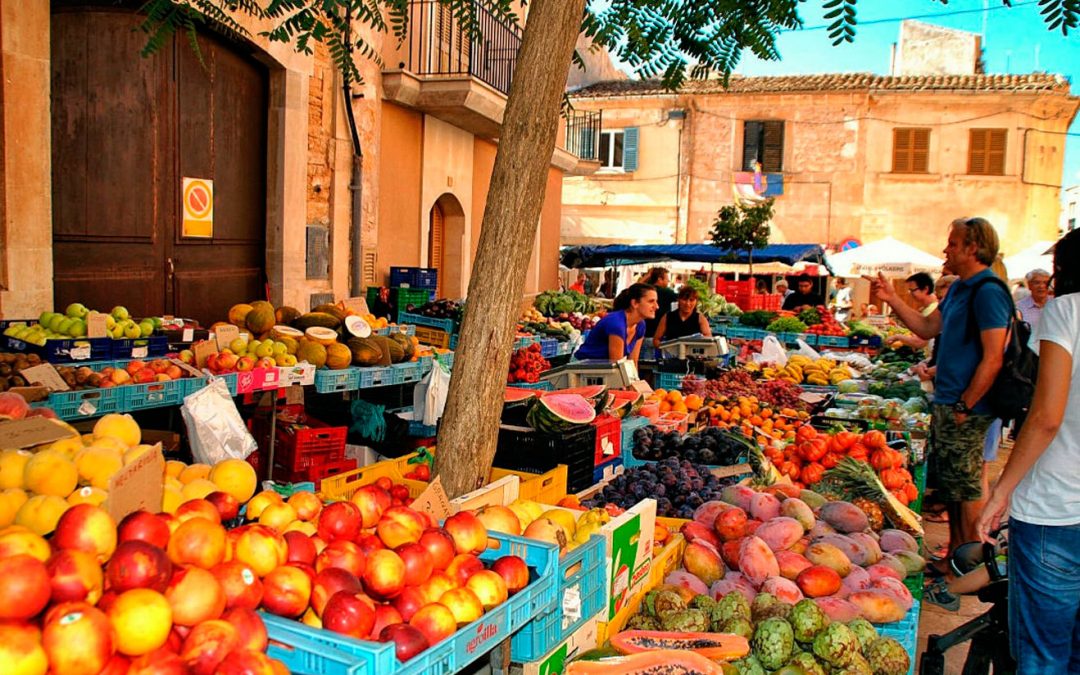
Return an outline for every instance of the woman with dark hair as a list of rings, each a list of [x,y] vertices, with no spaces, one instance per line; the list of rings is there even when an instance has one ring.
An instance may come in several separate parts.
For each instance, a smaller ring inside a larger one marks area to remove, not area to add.
[[[697,311],[699,296],[697,291],[689,286],[684,286],[677,294],[677,311],[666,313],[659,321],[653,340],[654,347],[659,347],[663,340],[671,340],[698,334],[711,337],[711,330],[707,318]]]
[[[577,360],[602,360],[617,361],[624,358],[630,358],[637,365],[642,342],[645,336],[645,321],[654,317],[657,310],[657,290],[649,284],[635,283],[620,293],[614,302],[613,310],[591,329],[585,341],[574,354]]]
[[[1013,655],[1018,663],[1017,674],[1080,672],[1080,564],[1076,563],[1080,545],[1080,419],[1080,404],[1080,229],[1064,236],[1055,247],[1053,270],[1054,298],[1045,305],[1030,345],[1039,355],[1039,369],[1032,406],[1002,474],[978,520],[977,530],[982,540],[991,541],[990,532],[998,528],[1005,512],[1009,510],[1009,630]]]

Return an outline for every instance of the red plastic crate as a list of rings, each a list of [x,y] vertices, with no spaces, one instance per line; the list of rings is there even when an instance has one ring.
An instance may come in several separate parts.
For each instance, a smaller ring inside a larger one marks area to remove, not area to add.
[[[317,490],[321,488],[321,481],[327,478],[356,469],[358,464],[355,459],[344,459],[311,466],[303,470],[291,471],[281,465],[275,465],[274,469],[273,480],[286,483],[315,482]]]
[[[303,405],[288,405],[279,410],[274,448],[275,475],[279,466],[290,472],[299,472],[314,467],[339,462],[344,459],[347,430],[344,426],[332,427],[306,414]],[[256,417],[252,424],[252,433],[259,445],[261,453],[269,454],[269,442],[270,420],[263,417]]]
[[[751,295],[748,299],[749,310],[780,311],[783,297],[779,294],[761,294],[759,295]]]
[[[749,295],[753,293],[756,287],[756,281],[753,279],[738,281],[731,281],[723,279],[718,279],[716,286],[716,292],[726,298],[739,295]]]
[[[596,429],[596,435],[594,455],[594,466],[599,466],[621,455],[621,419],[607,414],[603,414],[596,417],[592,424]]]

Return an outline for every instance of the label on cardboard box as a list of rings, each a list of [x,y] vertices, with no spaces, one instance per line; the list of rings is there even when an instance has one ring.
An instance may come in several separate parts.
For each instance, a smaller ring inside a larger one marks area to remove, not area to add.
[[[104,338],[109,337],[107,323],[107,315],[97,312],[90,312],[86,319],[87,335],[88,338]]]
[[[361,297],[354,297],[343,300],[342,303],[345,309],[360,315],[365,315],[370,313],[369,308],[366,302],[366,299]]]
[[[221,350],[228,348],[232,341],[240,337],[240,331],[238,327],[227,324],[222,324],[217,327],[215,334],[215,339],[218,349]]]
[[[217,346],[213,340],[208,340],[196,344],[192,347],[197,367],[200,368],[206,367],[207,358],[219,352]]]
[[[161,478],[165,465],[160,441],[124,467],[109,480],[109,495],[104,505],[117,523],[130,513],[140,510],[146,510],[156,514],[162,507],[163,486]]]
[[[66,382],[59,374],[53,365],[46,363],[28,368],[23,369],[20,373],[29,383],[42,385],[52,391],[69,391],[70,388]]]
[[[70,430],[43,417],[32,417],[19,420],[10,421],[0,424],[0,448],[20,449],[53,442],[68,437],[72,435]]]
[[[453,514],[448,496],[441,484],[441,478],[436,476],[430,483],[428,488],[423,491],[411,504],[409,508],[426,513],[439,521],[443,520]]]

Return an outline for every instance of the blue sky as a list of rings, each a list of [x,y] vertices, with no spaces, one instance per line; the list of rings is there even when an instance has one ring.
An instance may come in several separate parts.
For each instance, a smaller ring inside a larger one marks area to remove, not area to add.
[[[863,0],[857,4],[859,23],[854,43],[833,47],[824,28],[814,29],[826,25],[820,0],[810,0],[799,5],[805,29],[783,34],[777,39],[782,61],[763,61],[747,53],[736,72],[747,75],[804,74],[830,72],[870,72],[886,74],[889,68],[890,46],[898,40],[900,19],[918,17],[921,21],[984,34],[984,58],[988,72],[1017,74],[1043,71],[1067,76],[1072,84],[1072,95],[1080,94],[1080,30],[1071,31],[1067,38],[1058,31],[1051,32],[1043,22],[1035,0],[1014,0],[1012,8],[1003,7],[1000,0],[951,0],[947,5],[931,0]],[[1080,123],[1074,119],[1067,142],[1063,182],[1065,186],[1080,183]]]

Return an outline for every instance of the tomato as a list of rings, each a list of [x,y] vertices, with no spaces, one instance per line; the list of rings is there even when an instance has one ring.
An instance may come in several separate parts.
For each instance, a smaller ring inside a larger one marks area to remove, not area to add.
[[[818,434],[816,429],[812,426],[807,424],[799,427],[796,436],[797,440],[801,442],[816,438]]]
[[[848,431],[840,431],[834,436],[838,449],[845,451],[849,449],[859,438],[858,434]]]
[[[869,450],[863,443],[857,442],[848,449],[847,454],[854,459],[862,461],[868,461]]]
[[[883,432],[876,430],[872,430],[865,433],[862,438],[863,445],[870,449],[882,448],[887,447],[886,438]]]
[[[800,447],[800,454],[807,462],[817,462],[828,452],[828,441],[819,436],[811,440],[802,443]]]
[[[824,477],[825,468],[822,464],[815,462],[811,462],[803,467],[799,475],[799,480],[809,485],[819,482]]]
[[[832,453],[826,453],[821,459],[820,463],[824,468],[828,469],[833,468],[838,464],[841,457],[840,455]]]

